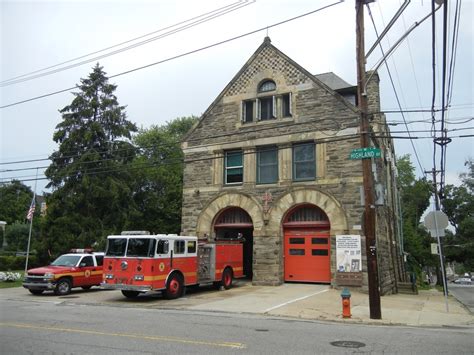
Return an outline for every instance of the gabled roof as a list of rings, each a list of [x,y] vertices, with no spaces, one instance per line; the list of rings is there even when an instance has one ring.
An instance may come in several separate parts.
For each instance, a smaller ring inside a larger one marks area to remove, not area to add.
[[[332,95],[349,109],[355,112],[358,112],[358,108],[351,104],[338,93],[335,88],[331,87],[333,85],[336,87],[342,86],[342,89],[354,87],[352,86],[336,75],[333,72],[321,74],[321,77],[313,75],[277,48],[271,44],[271,39],[267,36],[262,43],[234,77],[232,79],[221,92],[213,102],[201,116],[199,120],[190,130],[183,139],[183,142],[186,142],[188,138],[201,123],[207,115],[218,103],[224,96],[225,94],[265,48],[269,47],[312,80],[313,82]]]

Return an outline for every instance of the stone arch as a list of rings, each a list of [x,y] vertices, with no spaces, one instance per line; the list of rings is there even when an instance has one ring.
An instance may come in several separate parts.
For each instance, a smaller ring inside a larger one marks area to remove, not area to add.
[[[275,202],[273,207],[270,212],[274,221],[279,221],[280,228],[287,213],[293,209],[293,207],[302,204],[312,204],[322,209],[329,218],[332,234],[345,232],[349,230],[347,221],[347,217],[341,204],[332,196],[326,193],[316,189],[308,188],[302,188],[294,189],[281,197]]]
[[[196,232],[199,237],[203,237],[203,235],[212,231],[212,226],[215,216],[222,210],[231,207],[237,207],[241,208],[249,214],[253,222],[254,234],[258,236],[264,225],[262,214],[262,207],[256,199],[242,193],[230,192],[219,195],[214,199],[203,209],[198,218]]]

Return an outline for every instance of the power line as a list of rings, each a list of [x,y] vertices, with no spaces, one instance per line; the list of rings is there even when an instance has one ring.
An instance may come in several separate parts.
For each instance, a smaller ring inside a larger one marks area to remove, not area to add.
[[[170,165],[187,163],[192,162],[205,161],[219,159],[223,158],[214,156],[210,157],[190,159],[186,160],[167,160],[159,162],[153,162],[143,163],[137,166],[135,162],[127,163],[127,165],[123,165],[112,169],[109,167],[91,169],[94,173],[87,173],[83,175],[97,175],[101,174],[139,169],[146,169],[160,166],[161,165]],[[310,141],[316,144],[358,139],[359,134],[352,135],[348,135],[338,137],[317,139]],[[23,175],[21,176],[14,176],[1,178],[0,184],[4,184],[12,181],[27,182],[39,180],[48,180],[48,178],[44,177],[36,179],[26,179],[35,175]],[[432,136],[411,136],[411,137],[380,134],[375,134],[374,138],[402,139],[415,139],[419,140],[428,139],[432,140]],[[467,135],[463,135],[451,136],[452,139],[461,139],[474,137],[474,134],[469,134]],[[81,173],[85,170],[76,170],[72,173]],[[255,154],[255,152],[243,152],[243,154]],[[285,148],[277,146],[275,149],[279,150]],[[31,169],[36,169],[40,167],[34,167]],[[405,131],[397,133],[406,133]],[[429,131],[425,131],[426,133],[430,133]],[[128,167],[129,164],[132,167]]]
[[[318,12],[339,4],[343,2],[343,0],[330,4],[309,12],[275,23],[243,34],[196,49],[183,53],[158,61],[110,76],[109,78],[114,78],[157,65],[183,57],[209,49],[217,46],[243,38],[262,31],[265,31],[270,28],[276,27],[281,25],[304,17]],[[74,89],[73,87],[42,95],[0,106],[0,109],[2,109],[14,106],[36,100],[50,96]]]
[[[400,111],[402,111],[400,100],[392,77],[390,69],[386,60],[385,59],[385,64],[389,77],[395,96]],[[410,140],[411,145],[415,155],[416,160],[423,175],[425,175],[425,170],[422,165],[415,146],[413,141]],[[368,2],[366,6],[377,37],[379,37],[378,31],[374,20]],[[410,137],[410,132],[403,112],[401,112],[402,117],[406,127],[406,131]],[[386,57],[384,50],[380,41],[378,43],[383,57]]]
[[[178,23],[170,26],[165,27],[147,34],[120,43],[115,45],[68,60],[60,63],[6,80],[0,83],[0,87],[7,86],[31,80],[49,75],[66,70],[120,53],[157,40],[185,30],[206,22],[249,5],[255,2],[255,0],[249,3],[248,0],[242,0],[231,4]],[[121,46],[166,30],[171,30],[165,33],[125,47],[73,64],[60,68],[52,70],[47,70],[69,63]]]

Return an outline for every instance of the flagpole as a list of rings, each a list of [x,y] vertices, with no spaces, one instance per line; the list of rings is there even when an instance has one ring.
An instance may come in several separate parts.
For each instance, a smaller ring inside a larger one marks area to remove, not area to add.
[[[26,275],[28,267],[29,253],[30,249],[30,245],[32,232],[32,228],[34,216],[34,212],[33,211],[30,222],[29,234],[27,247],[27,251],[25,265],[25,270],[24,274]],[[35,208],[36,210],[36,205],[35,201],[36,195],[37,182],[38,174],[38,169],[37,167],[35,182],[35,186],[34,191],[33,198],[32,202],[35,204]]]

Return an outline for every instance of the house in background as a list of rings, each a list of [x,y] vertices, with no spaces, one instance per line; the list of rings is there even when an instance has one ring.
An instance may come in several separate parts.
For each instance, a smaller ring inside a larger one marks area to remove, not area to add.
[[[361,194],[363,179],[361,161],[348,159],[352,150],[360,147],[359,116],[356,99],[356,87],[350,85],[333,73],[313,75],[276,48],[267,37],[251,57],[210,106],[187,135],[182,144],[185,160],[182,217],[182,235],[195,235],[203,239],[244,238],[244,272],[256,285],[276,285],[286,282],[308,282],[367,287],[367,272],[362,217],[364,209]],[[376,232],[381,293],[397,292],[397,283],[402,280],[404,274],[399,241],[394,150],[384,117],[380,112],[378,74],[369,72],[367,90],[371,115],[372,145],[381,149],[381,157],[372,160],[377,189]]]

